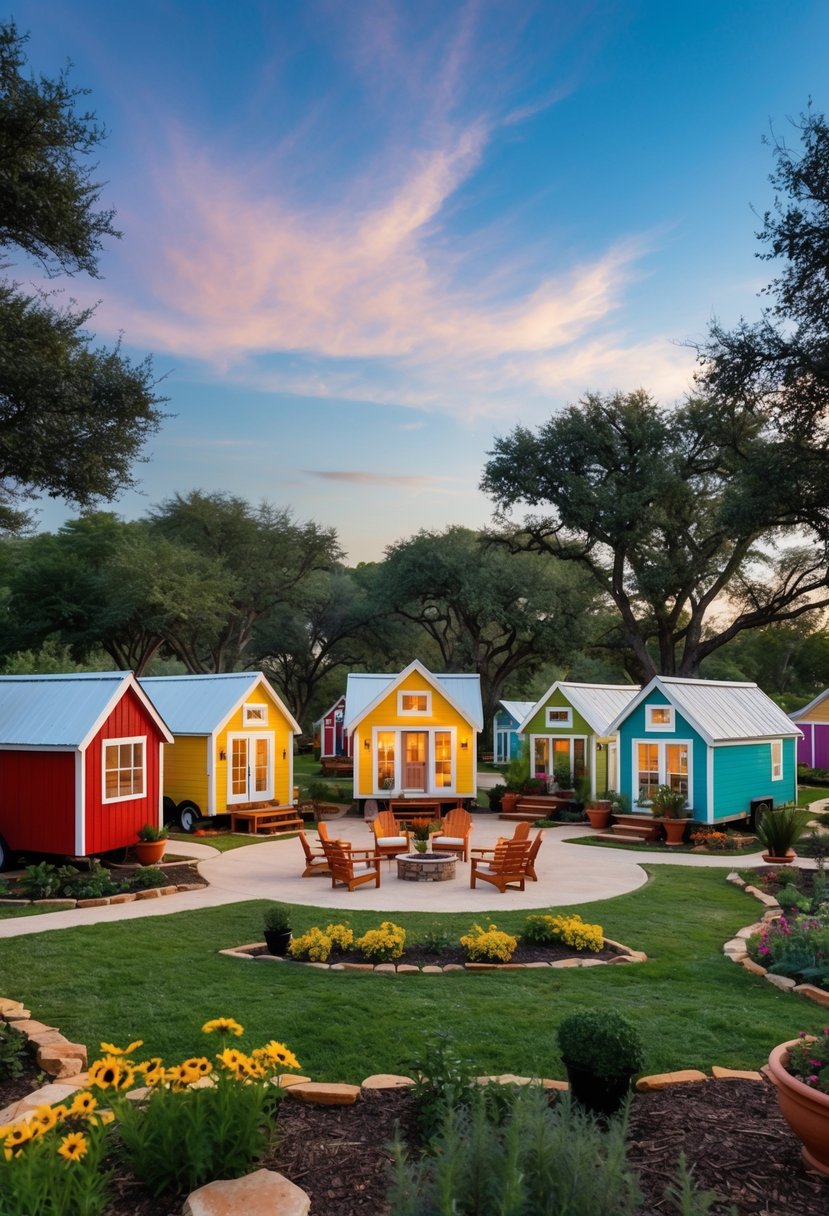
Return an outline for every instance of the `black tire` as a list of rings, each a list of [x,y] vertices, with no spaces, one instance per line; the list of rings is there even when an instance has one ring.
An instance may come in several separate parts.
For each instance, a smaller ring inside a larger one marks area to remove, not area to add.
[[[0,871],[14,868],[16,858],[16,854],[9,849],[4,838],[0,835]]]
[[[177,806],[176,815],[181,831],[187,834],[193,833],[201,817],[200,808],[194,803],[190,801],[184,801]]]
[[[163,823],[168,824],[175,823],[177,818],[177,809],[175,801],[170,797],[165,795],[163,798]]]

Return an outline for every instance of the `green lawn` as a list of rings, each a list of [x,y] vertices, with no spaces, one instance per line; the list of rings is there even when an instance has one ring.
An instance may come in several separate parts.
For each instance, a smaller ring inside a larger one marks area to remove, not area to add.
[[[327,789],[326,800],[336,802],[351,802],[353,798],[353,782],[348,778],[326,778],[322,774],[319,761],[311,754],[305,754],[294,757],[294,784],[299,787],[301,799],[307,797],[310,783],[325,785]]]
[[[26,904],[18,906],[4,904],[0,906],[0,919],[13,919],[65,910],[73,906],[69,901],[63,904],[37,905]]]
[[[277,839],[291,839],[297,832],[284,833],[277,836],[244,834],[227,832],[201,837],[190,834],[170,834],[169,840],[179,842],[193,842],[207,845],[221,852]],[[165,861],[173,859],[179,854],[171,850],[170,855],[165,855]],[[186,850],[181,851],[186,855]]]
[[[576,909],[611,936],[648,952],[649,963],[573,970],[397,976],[324,972],[295,966],[240,961],[216,955],[219,948],[261,939],[261,901],[109,925],[83,927],[2,941],[3,995],[23,1000],[38,1017],[94,1049],[102,1039],[121,1044],[141,1036],[149,1053],[183,1057],[201,1049],[199,1027],[208,1018],[224,1015],[237,1017],[250,1033],[241,1046],[273,1037],[288,1043],[312,1077],[357,1082],[368,1073],[405,1070],[431,1031],[447,1030],[477,1070],[563,1076],[553,1034],[560,1019],[577,1006],[623,1009],[641,1026],[647,1050],[647,1072],[690,1067],[758,1067],[775,1044],[803,1030],[817,1032],[827,1020],[824,1010],[777,990],[723,958],[721,944],[758,915],[759,904],[727,882],[722,871],[653,866],[648,884],[632,894]],[[411,930],[439,920],[458,935],[475,919],[518,930],[524,914],[498,912],[439,916],[403,913],[393,918]],[[295,907],[294,932],[335,919],[328,910]],[[339,913],[359,931],[379,923],[379,913]]]
[[[798,787],[798,805],[810,805],[816,801],[829,798],[829,788],[825,787],[801,787]]]

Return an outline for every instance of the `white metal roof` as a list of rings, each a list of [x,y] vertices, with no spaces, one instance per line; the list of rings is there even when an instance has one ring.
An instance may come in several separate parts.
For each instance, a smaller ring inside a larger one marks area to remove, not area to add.
[[[798,737],[801,733],[788,717],[756,684],[656,676],[638,695],[610,726],[615,731],[624,718],[657,687],[668,700],[708,744],[786,737]]]
[[[789,716],[793,721],[803,720],[810,711],[822,703],[829,695],[829,689],[826,689],[810,702],[800,709],[792,712]]]
[[[340,694],[337,698],[320,716],[313,724],[316,728],[328,715],[332,713],[344,698],[344,694]]]
[[[79,748],[85,747],[112,708],[129,687],[133,687],[138,697],[145,705],[167,741],[173,741],[164,722],[148,696],[143,692],[131,672],[116,671],[59,675],[0,676],[0,746]]]
[[[518,724],[522,722],[534,705],[535,703],[531,701],[523,701],[502,699],[499,703],[502,708],[515,719]]]
[[[639,692],[639,685],[613,685],[556,681],[538,701],[531,705],[518,728],[523,733],[530,721],[549,700],[555,691],[560,690],[575,709],[582,715],[596,735],[604,737],[612,733],[611,724]]]
[[[285,715],[292,731],[299,732],[301,728],[263,674],[259,672],[228,673],[155,677],[144,677],[140,682],[168,724],[174,735],[207,735],[220,728],[259,685],[263,686]]]
[[[483,726],[483,715],[479,675],[455,673],[430,673],[419,660],[415,660],[398,674],[349,673],[347,681],[344,727],[350,733],[367,712],[414,671],[418,672],[426,682],[438,689],[474,729],[481,730]]]

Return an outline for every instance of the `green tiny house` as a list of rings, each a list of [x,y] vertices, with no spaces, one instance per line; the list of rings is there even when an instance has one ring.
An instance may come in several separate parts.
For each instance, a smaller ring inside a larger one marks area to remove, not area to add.
[[[590,797],[594,798],[608,788],[616,788],[618,780],[618,754],[615,735],[607,728],[639,692],[638,686],[591,684],[557,681],[528,712],[518,729],[529,742],[531,774],[549,780],[560,768],[565,768],[577,779],[585,776],[589,779]]]

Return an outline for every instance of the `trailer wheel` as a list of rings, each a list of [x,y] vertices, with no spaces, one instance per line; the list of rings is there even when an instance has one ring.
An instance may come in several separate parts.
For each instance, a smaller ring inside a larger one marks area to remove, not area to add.
[[[163,798],[163,821],[165,825],[176,822],[176,802],[170,797],[166,795]]]
[[[201,813],[199,807],[194,803],[190,801],[184,801],[178,805],[176,814],[182,832],[189,834],[194,832],[198,822],[201,818]]]
[[[4,838],[0,835],[0,871],[13,868],[16,855],[9,848]]]

